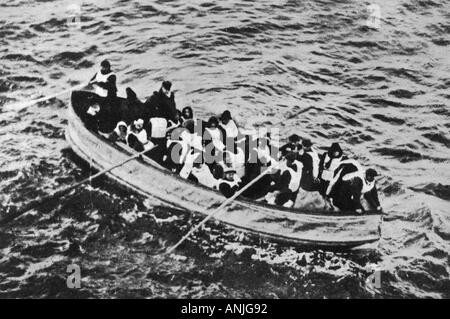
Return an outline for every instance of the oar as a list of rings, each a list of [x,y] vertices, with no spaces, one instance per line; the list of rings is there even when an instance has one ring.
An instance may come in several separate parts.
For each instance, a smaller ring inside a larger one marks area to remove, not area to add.
[[[226,200],[218,207],[214,210],[197,225],[193,228],[174,245],[166,251],[163,255],[167,255],[171,253],[186,240],[187,240],[189,236],[196,232],[199,228],[215,215],[220,212],[229,204],[233,201],[245,191],[264,176],[273,168],[269,168],[262,172],[262,173],[250,182],[237,192],[231,197]]]
[[[141,152],[135,154],[123,161],[110,167],[103,170],[83,180],[63,189],[57,191],[44,197],[37,200],[34,200],[27,204],[19,210],[15,212],[8,214],[2,218],[0,218],[0,223],[4,224],[9,222],[29,211],[33,209],[38,207],[44,203],[48,201],[62,196],[66,194],[72,190],[105,174],[116,168],[117,168],[135,159],[154,148],[154,146],[150,148]]]
[[[8,105],[4,108],[7,110],[19,110],[30,106],[35,104],[49,100],[73,91],[76,90],[83,88],[89,84],[90,83],[84,83],[73,87],[69,89],[64,90],[58,93],[43,97],[35,100],[18,102],[14,104]]]

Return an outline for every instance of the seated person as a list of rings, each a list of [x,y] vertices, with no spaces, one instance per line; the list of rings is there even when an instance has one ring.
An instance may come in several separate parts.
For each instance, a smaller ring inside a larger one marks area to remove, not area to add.
[[[375,178],[379,174],[373,169],[368,169],[365,173],[361,170],[343,175],[335,185],[333,192],[333,205],[343,211],[354,211],[358,213],[364,213],[364,208],[361,202],[362,196],[368,202],[370,211],[382,211],[379,200],[376,185]]]
[[[177,109],[175,115],[174,120],[170,120],[168,121],[168,125],[167,130],[170,131],[178,127],[181,127],[183,123],[182,114],[179,110],[178,110]]]
[[[193,111],[191,107],[188,106],[183,108],[182,113],[181,119],[183,122],[189,120],[194,120],[195,122],[194,114],[193,116]]]
[[[277,161],[272,157],[270,145],[270,140],[266,137],[261,137],[255,140],[255,139],[251,137],[247,140],[248,158],[245,164],[245,174],[243,178],[243,185],[247,184],[258,176],[264,171],[270,167],[277,167],[278,165]],[[277,172],[274,171],[266,175],[244,192],[244,196],[255,199],[266,195],[269,190],[271,181],[276,177]]]
[[[221,151],[225,150],[225,145],[223,144],[224,136],[223,132],[219,129],[219,123],[216,117],[210,117],[207,123],[207,127],[205,128],[204,139],[206,145],[207,145],[212,142],[215,148]]]
[[[237,174],[236,175],[236,171],[231,168],[225,168],[224,171],[223,176],[218,182],[219,186],[219,190],[225,197],[229,198],[233,196],[239,189],[239,186],[241,182],[241,180]]]
[[[182,148],[181,161],[184,165],[180,172],[180,176],[184,178],[188,178],[192,169],[194,163],[197,162],[202,161],[203,143],[201,136],[199,136],[195,130],[195,125],[193,120],[188,120],[190,121],[186,121],[185,126],[186,130],[181,133],[180,137],[180,141]]]
[[[267,203],[279,205],[288,208],[290,208],[294,206],[300,187],[303,166],[301,162],[297,160],[297,155],[294,151],[286,154],[286,165],[282,168],[280,177],[276,184],[273,187],[272,191],[266,195],[266,199]]]
[[[116,142],[122,142],[126,144],[127,142],[128,129],[127,125],[124,121],[120,121],[117,125],[113,132],[108,136],[108,140],[115,143]]]
[[[323,153],[320,158],[319,167],[319,173],[321,185],[319,192],[323,195],[325,195],[327,189],[330,183],[334,176],[335,171],[343,160],[346,159],[343,155],[343,151],[338,143],[333,143],[330,147],[327,152]]]
[[[100,110],[100,106],[98,103],[94,103],[96,104],[91,105],[86,112],[86,113],[83,120],[87,128],[89,129],[97,132],[99,130]]]
[[[116,97],[117,92],[116,79],[116,75],[112,71],[110,62],[107,60],[103,60],[101,63],[101,68],[93,77],[89,82],[94,86],[96,94],[101,97]]]
[[[173,121],[175,115],[176,109],[176,105],[174,92],[172,90],[172,83],[169,81],[163,81],[159,91],[155,91],[151,97],[145,102],[145,106],[149,115],[148,118],[150,118],[152,113],[157,109],[159,110],[161,116],[168,120],[172,119]],[[145,116],[144,119],[146,121],[149,120]]]
[[[224,129],[226,137],[227,138],[231,138],[235,140],[236,140],[239,134],[239,131],[237,126],[234,120],[232,119],[230,111],[226,110],[227,111],[224,111],[221,117],[221,121],[220,126]]]
[[[345,175],[359,171],[363,171],[363,169],[359,162],[353,159],[345,159],[340,162],[339,165],[334,171],[332,178],[329,182],[325,194],[326,197],[333,198],[334,196],[333,192],[335,184]]]
[[[147,133],[143,126],[144,123],[142,119],[138,119],[129,126],[128,131],[127,142],[128,146],[136,150],[136,151],[141,152],[145,150],[149,150],[153,147],[153,143],[149,142],[147,138]]]
[[[307,191],[317,191],[320,189],[319,170],[319,164],[320,160],[318,155],[316,151],[313,147],[313,143],[308,139],[304,139],[302,142],[304,153],[299,158],[303,165],[303,172],[301,188]]]
[[[191,171],[191,175],[190,179],[195,181],[204,186],[214,189],[218,189],[219,185],[219,180],[216,179],[213,175],[209,167],[204,163],[194,163],[193,167]]]
[[[245,155],[242,149],[236,147],[234,151],[235,152],[227,151],[223,152],[223,156],[225,157],[225,161],[229,161],[230,165],[229,167],[230,167],[235,170],[237,175],[241,178],[245,175]]]
[[[281,147],[279,151],[280,151],[282,157],[285,157],[287,153],[292,152],[301,154],[302,146],[300,142],[300,137],[296,134],[292,134],[294,135],[289,136],[289,142]]]

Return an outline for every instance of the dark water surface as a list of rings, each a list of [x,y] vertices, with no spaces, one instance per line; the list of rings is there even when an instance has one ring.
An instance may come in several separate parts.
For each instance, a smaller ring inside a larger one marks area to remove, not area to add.
[[[382,228],[382,240],[375,245],[349,252],[305,251],[261,241],[211,223],[170,257],[152,256],[157,251],[174,243],[200,220],[150,199],[140,198],[119,189],[105,179],[78,189],[66,197],[29,213],[6,227],[0,227],[0,297],[266,297],[270,298],[333,297],[450,297],[450,131],[449,86],[450,2],[443,0],[424,1],[416,0],[375,1],[382,8],[380,29],[367,28],[368,1],[244,1],[128,1],[106,0],[96,1],[2,0],[0,4],[0,201],[4,214],[7,206],[18,206],[88,176],[91,171],[74,156],[64,138],[68,95],[26,108],[7,107],[12,103],[58,92],[89,79],[102,59],[110,58],[117,73],[120,87],[132,86],[142,99],[158,88],[159,81],[166,78],[173,81],[179,107],[193,105],[201,117],[229,108],[242,127],[278,127],[284,136],[295,132],[312,138],[320,148],[338,140],[346,152],[356,157],[365,165],[373,165],[383,174],[380,183],[383,206],[388,214]],[[67,265],[80,264],[83,279],[81,290],[71,290],[66,287]],[[367,279],[375,267],[381,269],[381,289],[369,284]],[[81,14],[68,26],[68,5],[81,4]]]

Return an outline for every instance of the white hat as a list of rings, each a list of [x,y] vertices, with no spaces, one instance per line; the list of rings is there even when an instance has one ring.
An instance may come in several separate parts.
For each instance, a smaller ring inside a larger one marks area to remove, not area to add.
[[[143,119],[139,119],[141,118],[138,119],[134,121],[134,126],[143,126],[144,122]]]

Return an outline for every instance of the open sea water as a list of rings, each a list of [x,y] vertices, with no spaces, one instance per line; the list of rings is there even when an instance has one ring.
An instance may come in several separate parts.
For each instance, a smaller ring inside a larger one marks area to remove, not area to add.
[[[449,0],[339,1],[326,0],[219,1],[1,0],[0,5],[0,200],[2,213],[89,176],[91,170],[73,154],[64,138],[69,95],[25,108],[9,107],[15,103],[53,94],[89,80],[105,57],[111,61],[122,92],[130,85],[144,101],[166,78],[174,83],[178,107],[193,106],[198,117],[206,117],[229,109],[241,127],[277,127],[284,137],[294,133],[311,138],[320,150],[337,140],[346,153],[380,172],[379,190],[386,215],[380,243],[348,252],[334,252],[281,246],[254,238],[211,222],[168,258],[152,254],[173,244],[201,219],[151,199],[142,198],[122,190],[106,179],[78,188],[69,195],[31,212],[7,226],[0,226],[0,297],[88,297],[205,298],[209,297],[276,298],[450,298],[450,50],[450,4]],[[66,283],[67,265],[80,265],[82,281],[80,289],[69,289]],[[375,272],[381,281],[374,286],[371,279]]]

